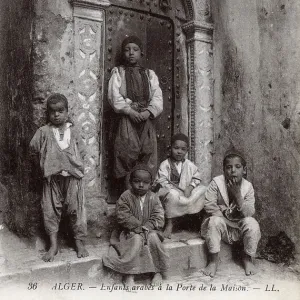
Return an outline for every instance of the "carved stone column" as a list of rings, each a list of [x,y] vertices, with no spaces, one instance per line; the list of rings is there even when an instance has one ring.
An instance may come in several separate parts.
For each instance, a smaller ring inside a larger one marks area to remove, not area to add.
[[[212,42],[213,28],[212,24],[204,21],[191,21],[183,25],[183,29],[186,33],[187,37],[188,61],[189,87],[189,125],[190,149],[190,157],[196,164],[199,168],[203,182],[208,183],[211,179],[211,169],[213,141],[213,89],[212,70],[213,66],[212,55]]]
[[[87,155],[86,160],[86,173],[85,177],[87,198],[99,197],[100,193],[102,152],[101,154],[101,131],[102,114],[103,92],[103,73],[104,55],[103,53],[105,12],[103,7],[109,5],[109,1],[94,0],[82,1],[84,0],[72,1],[74,9],[74,28],[75,46],[74,55],[75,77],[75,85],[77,101],[76,106],[76,122],[81,128],[81,133],[86,146]]]

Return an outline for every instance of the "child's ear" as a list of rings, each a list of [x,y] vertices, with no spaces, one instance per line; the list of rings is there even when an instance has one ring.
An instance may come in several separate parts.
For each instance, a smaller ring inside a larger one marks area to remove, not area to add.
[[[145,56],[144,55],[144,52],[142,50],[141,52],[141,57]]]

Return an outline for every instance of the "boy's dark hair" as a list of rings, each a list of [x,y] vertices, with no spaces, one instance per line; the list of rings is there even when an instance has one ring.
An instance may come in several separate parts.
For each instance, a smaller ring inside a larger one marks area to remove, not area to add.
[[[173,135],[171,139],[171,144],[172,146],[174,142],[178,140],[183,141],[187,144],[187,147],[189,147],[189,139],[185,134],[181,133],[176,133],[178,134]]]
[[[142,164],[137,164],[132,170],[130,174],[129,182],[130,180],[130,183],[133,179],[133,175],[135,172],[136,171],[141,170],[145,171],[149,173],[151,178],[151,182],[153,179],[152,170],[145,164],[144,164],[140,163]]]
[[[234,148],[230,148],[232,149],[227,150],[224,155],[223,164],[223,169],[225,166],[226,160],[229,158],[239,157],[241,159],[241,163],[243,167],[246,167],[246,161],[242,152]]]
[[[67,98],[63,95],[58,93],[53,93],[55,94],[50,95],[47,100],[47,111],[49,110],[50,106],[50,105],[55,104],[60,102],[64,104],[64,106],[68,112],[68,102]]]

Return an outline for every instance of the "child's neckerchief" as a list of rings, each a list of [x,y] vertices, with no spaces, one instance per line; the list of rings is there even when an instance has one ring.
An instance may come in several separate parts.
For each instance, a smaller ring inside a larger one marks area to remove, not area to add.
[[[181,173],[180,175],[175,165],[174,161],[170,158],[168,158],[169,163],[170,165],[171,171],[170,176],[170,180],[174,185],[178,186],[180,181]],[[183,160],[182,163],[184,162]]]
[[[124,67],[125,71],[126,87],[127,97],[133,101],[134,102],[138,102],[141,107],[145,108],[148,106],[150,98],[149,84],[148,77],[146,73],[147,68],[146,70],[145,68],[139,65],[133,66],[127,65]],[[136,72],[137,70],[141,77],[137,78],[139,76],[136,76]],[[139,86],[138,90],[136,90],[135,86]]]

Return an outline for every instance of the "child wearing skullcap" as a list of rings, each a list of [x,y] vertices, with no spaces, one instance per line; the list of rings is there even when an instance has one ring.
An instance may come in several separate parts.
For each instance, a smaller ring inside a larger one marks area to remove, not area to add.
[[[159,199],[150,189],[152,182],[152,170],[146,164],[140,164],[135,166],[131,172],[130,177],[131,188],[123,193],[118,200],[116,204],[116,217],[120,228],[113,232],[110,242],[111,246],[108,255],[103,257],[103,264],[109,268],[124,275],[123,281],[126,287],[134,285],[134,275],[144,273],[153,273],[152,284],[155,285],[161,283],[163,274],[167,271],[168,263],[168,256],[164,247],[163,240],[163,234],[159,232],[163,228],[164,222],[164,211]]]
[[[204,205],[204,195],[206,188],[201,183],[200,175],[197,166],[186,157],[189,146],[189,139],[185,134],[177,133],[171,139],[171,156],[160,164],[156,179],[156,183],[161,185],[161,188],[158,193],[165,209],[166,221],[166,226],[164,232],[165,238],[171,238],[173,227],[173,219],[187,214],[194,214],[200,212]]]
[[[145,68],[140,65],[140,61],[143,55],[143,46],[141,40],[135,36],[127,36],[122,43],[122,53],[125,61],[124,65],[113,68],[108,89],[108,99],[111,106],[116,113],[120,116],[114,143],[114,165],[113,169],[114,177],[125,184],[127,189],[129,186],[128,177],[133,167],[137,164],[142,163],[147,164],[155,173],[157,166],[157,146],[156,131],[154,125],[153,120],[159,116],[163,110],[163,101],[162,92],[160,88],[158,78],[153,70]]]

